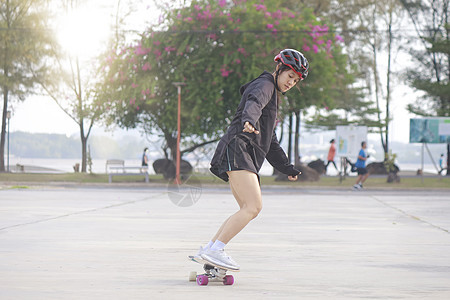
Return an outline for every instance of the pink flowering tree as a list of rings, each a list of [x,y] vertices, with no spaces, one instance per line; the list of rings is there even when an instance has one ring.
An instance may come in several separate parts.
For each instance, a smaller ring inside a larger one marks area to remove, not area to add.
[[[175,156],[177,116],[177,91],[172,82],[182,82],[186,84],[182,89],[182,139],[184,152],[193,150],[198,146],[215,140],[223,133],[230,121],[240,100],[239,87],[257,76],[264,70],[273,71],[275,67],[273,57],[283,48],[295,48],[303,52],[310,62],[310,73],[307,80],[301,84],[301,92],[293,91],[288,94],[288,99],[282,107],[285,112],[299,111],[312,106],[334,108],[336,98],[342,97],[342,90],[352,84],[352,78],[347,71],[347,59],[341,48],[342,38],[334,33],[329,25],[315,17],[308,8],[298,14],[283,6],[283,1],[269,0],[262,1],[228,0],[192,1],[190,6],[164,11],[158,24],[142,33],[140,39],[134,43],[111,51],[104,59],[103,65],[104,81],[99,88],[99,105],[103,107],[107,120],[126,128],[140,127],[149,133],[159,132],[166,142],[166,146]]]

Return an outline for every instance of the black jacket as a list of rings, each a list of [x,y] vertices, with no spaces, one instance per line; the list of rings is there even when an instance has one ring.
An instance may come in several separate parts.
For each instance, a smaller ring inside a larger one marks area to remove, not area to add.
[[[259,172],[265,159],[277,170],[287,175],[297,176],[300,172],[295,169],[293,165],[289,163],[287,156],[279,144],[275,131],[277,112],[277,96],[274,79],[272,74],[265,71],[258,77],[240,88],[241,100],[234,117],[227,131],[219,142],[211,162],[211,170],[214,174],[227,181],[219,172],[219,167],[224,157],[225,153],[226,147],[232,139],[237,137],[246,140],[253,148],[255,153],[253,163],[255,170],[248,171]],[[242,132],[244,125],[247,121],[255,127],[259,134]]]

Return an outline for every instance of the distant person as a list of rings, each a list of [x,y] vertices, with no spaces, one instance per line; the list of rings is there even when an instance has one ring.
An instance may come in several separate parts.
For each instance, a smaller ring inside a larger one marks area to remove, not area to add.
[[[146,146],[146,148],[144,148],[144,151],[142,157],[142,165],[141,163],[142,167],[148,168],[146,167],[148,167],[148,156],[149,150]]]
[[[358,176],[355,185],[353,186],[353,190],[362,190],[363,188],[363,184],[369,176],[369,174],[366,168],[366,160],[370,157],[366,153],[365,149],[367,148],[367,144],[364,140],[361,144],[361,149],[358,156],[355,166],[357,168],[357,172]]]
[[[338,172],[339,174],[339,171],[335,163],[334,159],[336,151],[335,140],[336,139],[331,139],[330,142],[330,147],[328,153],[327,159],[327,163],[325,167],[326,171],[327,171],[328,166],[331,162],[333,164],[335,168]]]
[[[438,173],[439,174],[443,173],[441,172],[445,170],[444,163],[444,154],[441,154],[440,156],[439,163],[439,167],[440,169]]]

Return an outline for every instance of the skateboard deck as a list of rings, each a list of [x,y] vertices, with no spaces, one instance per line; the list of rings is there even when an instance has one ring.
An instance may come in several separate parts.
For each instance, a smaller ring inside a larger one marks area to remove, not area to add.
[[[233,270],[217,266],[197,257],[193,256],[188,256],[188,259],[199,264],[202,264],[204,269],[205,273],[201,274],[197,274],[197,272],[190,272],[189,277],[189,281],[196,281],[198,285],[206,285],[210,282],[221,282],[225,285],[232,285],[234,282],[234,277],[231,275],[226,275],[226,271],[235,271]]]

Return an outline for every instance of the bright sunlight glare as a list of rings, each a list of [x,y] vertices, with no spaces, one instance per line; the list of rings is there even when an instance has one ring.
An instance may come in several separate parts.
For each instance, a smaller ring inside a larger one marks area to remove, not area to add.
[[[110,19],[109,14],[96,7],[90,6],[86,6],[69,12],[68,14],[62,14],[58,24],[57,36],[59,42],[65,51],[72,55],[76,56],[83,59],[88,59],[97,56],[106,43],[110,34]]]

